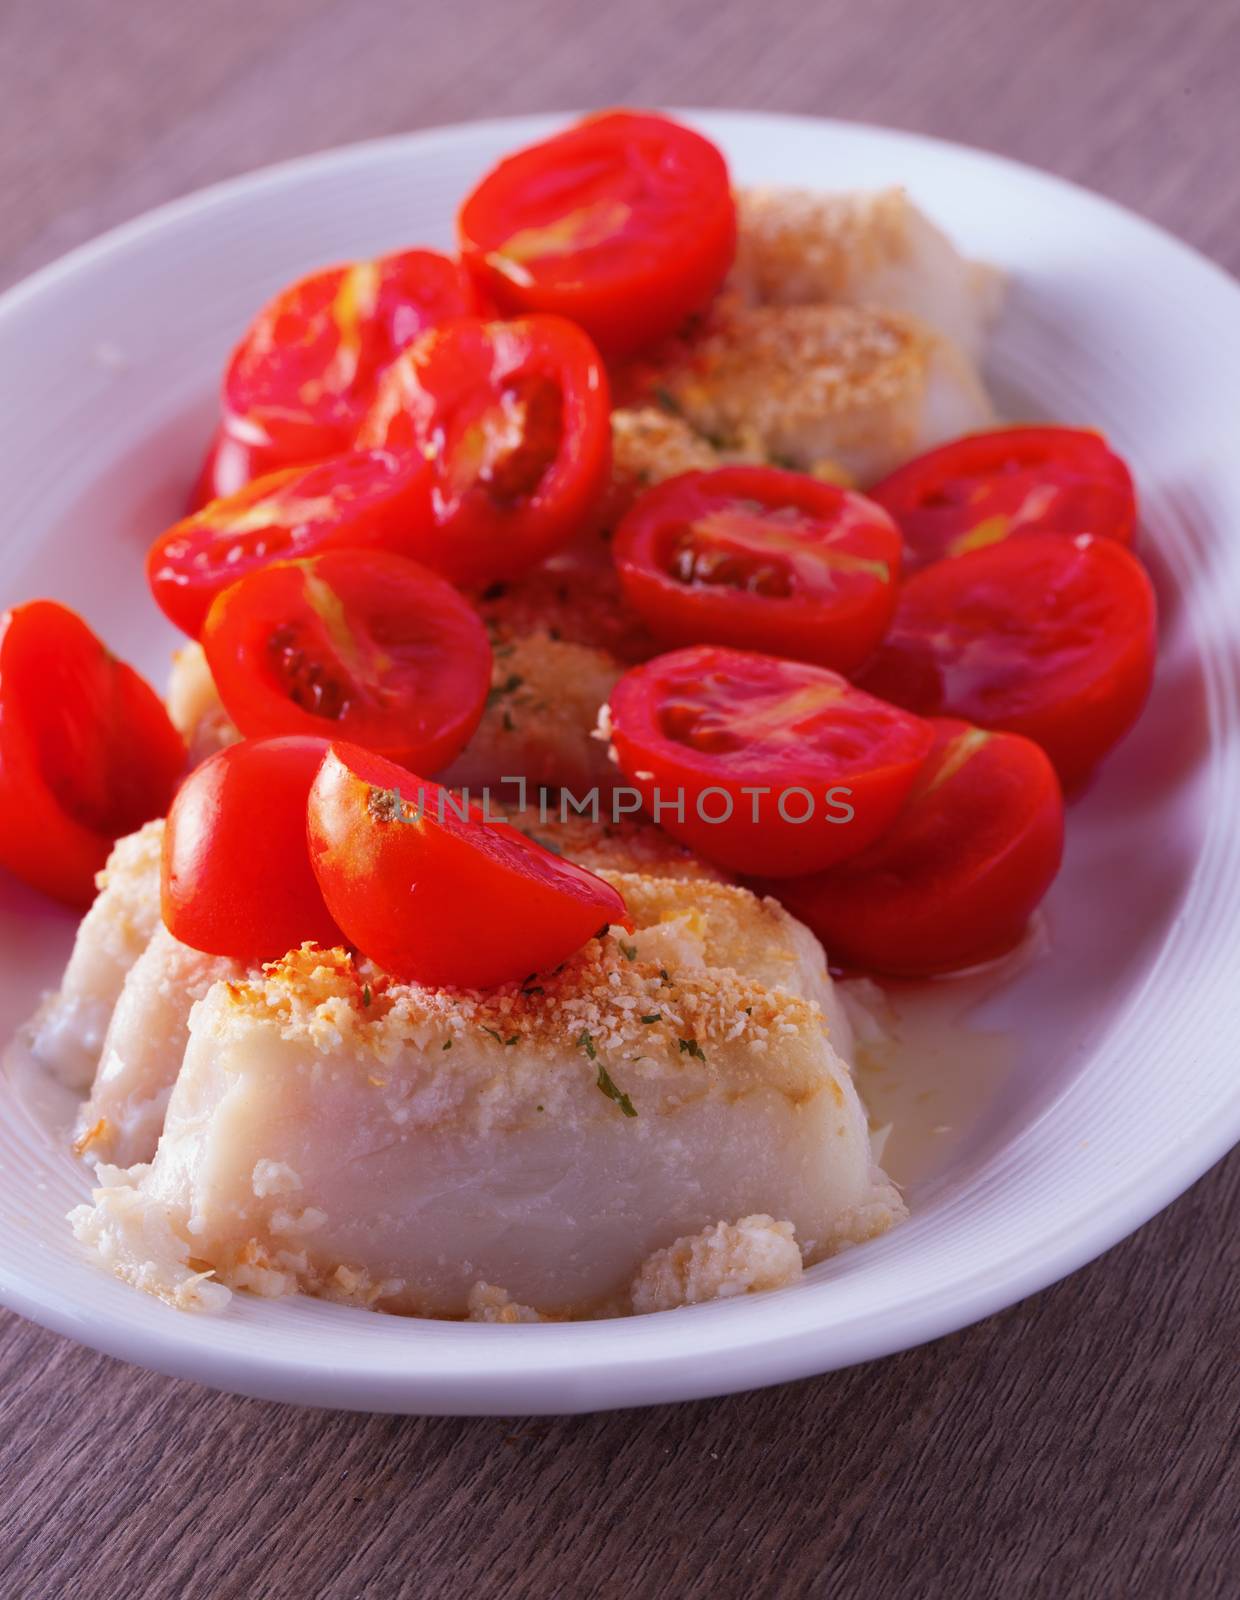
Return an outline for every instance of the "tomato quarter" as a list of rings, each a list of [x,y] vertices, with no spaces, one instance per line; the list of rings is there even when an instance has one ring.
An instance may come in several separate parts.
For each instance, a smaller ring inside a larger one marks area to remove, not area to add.
[[[984,727],[1020,732],[1040,744],[1050,756],[1066,789],[1076,786],[1137,719],[1151,685],[1156,647],[1156,602],[1150,581],[1139,561],[1116,541],[1039,533],[1008,541],[924,568],[904,585],[890,633],[858,681],[872,692],[921,713],[959,716]]]
[[[900,534],[887,514],[861,496],[803,475],[765,467],[736,467],[684,474],[649,489],[624,516],[614,541],[614,556],[626,597],[665,644],[709,643],[748,648],[813,662],[845,672],[857,667],[878,643],[894,610],[901,549]]]
[[[915,779],[933,737],[925,722],[856,689],[830,670],[759,654],[704,646],[675,651],[628,671],[613,691],[609,707],[612,743],[625,778],[640,792],[647,810],[669,833],[709,859],[738,872],[784,877],[819,870],[862,850],[891,822]]]
[[[366,751],[337,743],[325,758],[310,795],[308,821],[311,856],[326,902],[351,941],[386,971],[403,980],[436,987],[486,988],[556,966],[607,925],[628,922],[623,899],[606,881],[544,849],[509,824],[481,822],[476,810],[463,816],[459,798]]]
[[[278,559],[300,558],[333,547],[384,546],[398,550],[415,541],[412,531],[430,522],[429,473],[421,459],[386,451],[353,451],[307,467],[289,469],[259,479],[174,525],[154,542],[147,559],[147,575],[154,597],[166,615],[189,635],[198,636],[214,597],[241,577]]]
[[[1129,469],[1097,432],[1050,426],[1001,429],[964,437],[917,457],[868,492],[901,526],[909,565],[920,565],[987,546],[1013,535],[1033,532],[1086,533],[1131,544],[1137,523],[1135,491]]]
[[[328,948],[345,943],[325,904],[310,864],[306,834],[308,792],[329,745],[321,738],[293,737],[242,742],[215,753],[193,771],[178,793],[167,818],[162,856],[161,895],[163,921],[174,937],[196,949],[255,965],[279,959],[308,940]]]
[[[736,244],[736,216],[727,167],[718,149],[700,135],[659,115],[614,111],[589,118],[551,138],[504,159],[472,192],[458,214],[458,233],[463,258],[495,303],[510,314],[549,310],[579,322],[609,357],[633,352],[672,333],[710,302],[731,266]]]
[[[413,541],[408,552],[458,582],[480,582],[516,575],[564,544],[588,521],[606,488],[610,458],[610,414],[607,382],[597,352],[584,333],[559,317],[535,316],[508,323],[463,319],[427,335],[393,364],[358,435],[358,445],[415,451],[430,460],[435,525]]]
[[[0,863],[29,884],[72,905],[85,906],[93,899],[95,873],[102,867],[114,841],[166,811],[185,763],[185,748],[157,695],[133,669],[116,659],[76,614],[53,601],[38,600],[13,608],[0,619]]]
[[[485,628],[473,608],[446,581],[412,561],[379,550],[332,550],[304,560],[276,563],[247,575],[217,598],[207,616],[202,642],[222,702],[241,732],[253,738],[287,734],[340,735],[430,773],[447,764],[464,747],[480,720],[490,683],[491,651]]]
[[[768,888],[820,937],[832,961],[899,976],[926,976],[966,968],[1006,953],[1020,941],[1028,921],[1058,872],[1063,846],[1063,801],[1054,769],[1041,747],[1017,735],[987,732],[953,719],[933,719],[934,745],[900,814],[889,829],[865,851],[827,872],[768,884]]]

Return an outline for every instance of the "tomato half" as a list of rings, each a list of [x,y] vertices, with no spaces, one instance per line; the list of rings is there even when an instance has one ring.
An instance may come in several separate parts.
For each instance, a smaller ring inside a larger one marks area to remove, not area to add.
[[[813,662],[845,672],[857,667],[879,642],[894,610],[901,549],[900,533],[886,513],[861,496],[803,475],[765,467],[735,467],[709,472],[692,472],[665,481],[644,493],[620,522],[612,549],[626,597],[665,644],[709,643],[748,648]]]
[[[196,949],[256,965],[277,960],[309,940],[328,948],[345,943],[327,909],[310,863],[306,837],[306,815],[309,790],[329,745],[326,740],[307,737],[244,741],[214,753],[191,773],[179,791],[168,815],[162,854],[161,895],[163,921],[174,937]]]
[[[207,616],[201,641],[222,703],[244,735],[260,738],[288,734],[341,735],[432,774],[457,756],[478,725],[490,685],[491,649],[483,623],[468,602],[443,579],[412,561],[378,550],[333,550],[302,560],[275,563],[247,575],[217,598]]]
[[[834,962],[900,976],[926,976],[966,968],[1006,953],[1016,945],[1059,869],[1063,843],[1063,797],[1052,764],[1038,745],[1017,735],[983,731],[954,719],[933,719],[934,743],[905,805],[891,827],[865,851],[825,873],[769,884],[770,891],[817,934]]]
[[[437,987],[483,989],[554,967],[610,923],[629,925],[622,897],[604,880],[543,848],[510,824],[481,822],[476,808],[462,817],[459,798],[366,751],[335,743],[323,762],[309,798],[308,823],[311,859],[327,904],[352,943],[397,979]]]
[[[871,692],[920,713],[959,716],[980,726],[1023,733],[1047,750],[1066,789],[1075,787],[1134,723],[1149,693],[1156,651],[1156,602],[1149,579],[1139,560],[1114,540],[1044,534],[1022,536],[924,569],[905,583],[888,636],[858,681]]]
[[[632,352],[673,333],[693,314],[705,308],[723,282],[736,252],[736,215],[727,166],[719,150],[702,136],[657,114],[615,111],[594,116],[500,162],[469,195],[458,216],[458,234],[463,259],[496,303],[509,314],[549,310],[573,319],[586,329],[609,357]]]
[[[782,877],[820,870],[862,850],[892,821],[915,779],[933,737],[925,721],[858,690],[829,669],[748,652],[699,645],[664,655],[627,672],[614,689],[609,707],[612,744],[624,776],[642,796],[647,812],[671,834],[709,859],[738,872]]]
[[[352,451],[309,467],[293,468],[256,480],[236,494],[217,501],[163,533],[152,546],[145,566],[153,595],[165,614],[188,634],[198,636],[214,597],[241,577],[276,560],[301,558],[329,548],[387,547],[400,552],[411,539],[410,530],[430,523],[429,476],[425,463],[415,456],[384,451]]]
[[[0,619],[0,864],[37,889],[75,906],[88,906],[95,892],[95,877],[116,840],[166,811],[186,761],[185,747],[154,690],[130,667],[116,659],[77,614],[52,601],[37,600],[12,609]]]
[[[868,492],[900,525],[910,567],[966,553],[1019,533],[1039,532],[1086,533],[1131,544],[1136,526],[1136,493],[1128,467],[1097,432],[1050,426],[1005,428],[964,437],[917,457]]]
[[[596,350],[584,333],[559,317],[536,316],[508,323],[463,319],[427,335],[391,366],[358,435],[358,446],[417,451],[430,461],[435,526],[412,540],[409,553],[458,582],[481,582],[516,575],[566,543],[592,514],[607,485],[610,461],[610,406],[607,382]]]
[[[186,515],[190,516],[199,511],[216,499],[234,496],[253,480],[277,471],[288,470],[288,457],[277,450],[243,443],[229,432],[226,423],[217,429],[186,503]]]
[[[413,250],[318,271],[284,288],[259,313],[231,357],[223,382],[222,399],[226,433],[242,445],[266,452],[262,467],[302,464],[347,449],[385,367],[426,329],[454,317],[474,314],[482,308],[470,275],[458,261],[429,250]]]

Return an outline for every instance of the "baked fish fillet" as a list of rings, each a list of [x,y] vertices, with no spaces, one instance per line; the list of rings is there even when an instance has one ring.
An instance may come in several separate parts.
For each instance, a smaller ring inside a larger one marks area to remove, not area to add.
[[[154,1162],[127,1169],[101,1167],[93,1201],[71,1214],[76,1235],[122,1277],[183,1307],[218,1310],[239,1287],[272,1296],[300,1291],[395,1312],[501,1320],[617,1314],[701,1297],[790,1281],[789,1240],[806,1263],[878,1235],[905,1215],[902,1200],[872,1159],[865,1112],[829,1034],[821,1001],[830,984],[816,940],[776,905],[731,885],[613,874],[637,927],[596,938],[557,972],[480,996],[395,984],[344,954],[306,947],[254,979],[216,983],[191,1012],[189,1041]]]

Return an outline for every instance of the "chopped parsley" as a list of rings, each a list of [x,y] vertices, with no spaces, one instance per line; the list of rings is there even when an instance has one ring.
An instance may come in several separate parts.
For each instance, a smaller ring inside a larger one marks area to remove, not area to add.
[[[597,1087],[610,1099],[618,1105],[624,1116],[635,1118],[638,1114],[629,1095],[618,1088],[608,1073],[601,1061],[598,1066]]]
[[[622,940],[618,940],[618,945],[621,952],[625,959],[631,962],[635,960],[637,956],[637,948],[635,945],[626,943]]]
[[[447,1051],[451,1049],[453,1045],[453,1041],[450,1039],[443,1043],[442,1048],[443,1051]]]
[[[578,1046],[584,1051],[588,1059],[593,1060],[597,1058],[597,1049],[593,1038],[588,1030],[583,1030],[577,1041]]]
[[[368,1008],[372,1002],[372,991],[369,984],[364,984],[361,999],[363,1008]]]
[[[656,1023],[662,1020],[662,1012],[657,1012],[641,1016],[639,1020],[643,1024],[651,1024]]]
[[[512,672],[502,684],[493,686],[488,693],[486,703],[488,707],[492,707],[502,698],[520,688],[524,682],[523,676]]]
[[[682,1038],[678,1040],[680,1052],[705,1062],[706,1057],[699,1043],[696,1038]]]
[[[481,1031],[493,1037],[497,1042],[506,1047],[511,1047],[519,1042],[519,1035],[513,1035],[505,1039],[496,1029],[485,1025],[481,1025]]]

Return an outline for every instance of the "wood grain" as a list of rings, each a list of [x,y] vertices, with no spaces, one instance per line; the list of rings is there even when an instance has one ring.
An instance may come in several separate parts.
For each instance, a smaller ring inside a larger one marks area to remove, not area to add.
[[[1236,1592],[1240,1306],[1240,1157],[1234,1156],[1136,1236],[1066,1282],[968,1331],[885,1362],[782,1389],[682,1407],[539,1422],[368,1418],[246,1402],[136,1371],[3,1316],[0,1331],[0,1597],[177,1597],[677,1595],[1213,1597]],[[1232,0],[937,0],[754,0],[639,0],[589,7],[566,0],[387,5],[381,0],[209,0],[184,8],[158,0],[0,0],[0,283],[160,201],[264,162],[362,137],[483,114],[615,102],[749,106],[840,115],[918,129],[1000,150],[1090,184],[1169,226],[1234,269],[1240,268],[1240,7]]]

